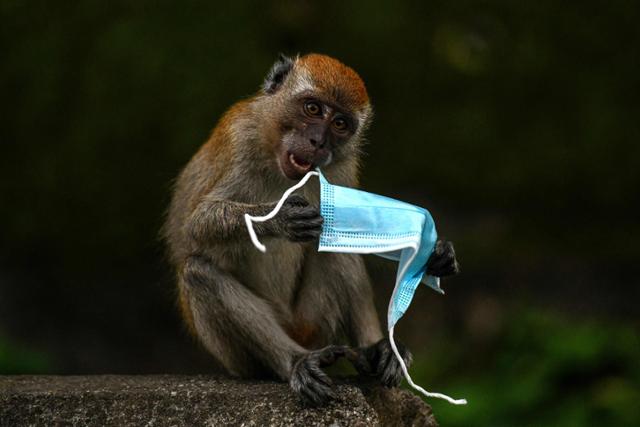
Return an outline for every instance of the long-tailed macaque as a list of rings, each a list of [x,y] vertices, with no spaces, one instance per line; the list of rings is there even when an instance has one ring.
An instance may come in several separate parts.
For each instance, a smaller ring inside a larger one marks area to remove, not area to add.
[[[245,377],[273,378],[289,382],[294,391],[308,404],[322,404],[333,396],[331,381],[321,368],[348,354],[360,373],[377,376],[385,386],[398,386],[402,377],[400,367],[382,333],[373,302],[371,287],[363,261],[359,255],[317,252],[316,248],[323,221],[317,208],[319,191],[317,181],[311,182],[288,199],[280,213],[271,221],[256,224],[256,232],[268,247],[267,253],[261,253],[251,244],[243,218],[243,214],[262,215],[270,211],[283,192],[312,168],[321,167],[328,180],[337,185],[353,187],[358,185],[362,138],[373,114],[364,83],[356,72],[335,59],[322,55],[310,54],[293,58],[281,56],[273,66],[257,94],[232,106],[222,117],[209,138],[184,169],[177,180],[164,231],[172,264],[176,268],[181,311],[188,327],[229,374]],[[428,265],[428,274],[444,276],[456,273],[458,268],[452,243],[439,241]],[[404,346],[398,345],[407,365],[412,356]]]

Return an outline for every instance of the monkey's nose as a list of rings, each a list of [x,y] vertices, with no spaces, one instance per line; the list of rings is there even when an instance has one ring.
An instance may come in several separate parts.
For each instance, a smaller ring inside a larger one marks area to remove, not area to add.
[[[320,140],[320,141],[314,138],[310,138],[309,140],[312,145],[317,148],[323,148],[325,144],[323,140]]]

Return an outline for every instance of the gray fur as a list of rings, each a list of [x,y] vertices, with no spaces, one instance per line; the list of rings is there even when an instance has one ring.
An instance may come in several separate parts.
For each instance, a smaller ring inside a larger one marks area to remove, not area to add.
[[[317,181],[311,180],[283,209],[272,221],[256,224],[256,231],[268,248],[267,254],[260,253],[251,243],[243,218],[243,214],[261,215],[271,210],[275,202],[293,182],[286,178],[279,168],[273,147],[283,144],[282,120],[292,115],[290,102],[301,88],[308,92],[311,79],[307,70],[299,69],[287,59],[276,64],[266,81],[277,82],[278,91],[265,90],[256,96],[233,107],[214,130],[210,140],[191,160],[177,180],[164,231],[171,261],[175,267],[185,316],[203,345],[229,373],[245,377],[271,377],[289,381],[304,400],[316,404],[321,403],[331,396],[330,384],[319,371],[321,366],[346,354],[346,347],[334,346],[344,337],[357,348],[350,351],[352,360],[389,355],[374,308],[371,287],[362,259],[357,255],[316,252],[317,242],[312,241],[320,234],[322,221],[317,208],[319,190]],[[360,119],[350,139],[331,150],[331,163],[323,167],[323,172],[332,183],[349,186],[357,186],[361,138],[371,116],[369,104],[353,114]],[[399,368],[393,364],[383,378],[387,384],[397,384]],[[276,78],[285,71],[286,79]],[[384,365],[392,365],[386,358]]]
[[[294,63],[293,59],[282,54],[280,54],[277,61],[274,64],[268,73],[262,85],[262,90],[266,93],[270,94],[275,92],[282,84],[293,67]]]
[[[339,342],[344,336],[357,346],[373,344],[383,338],[375,311],[370,284],[361,258],[356,255],[319,253],[315,250],[317,243],[303,241],[318,238],[322,221],[317,209],[319,189],[315,181],[298,193],[305,197],[292,198],[272,221],[256,224],[256,231],[268,248],[266,255],[258,251],[250,243],[243,214],[261,215],[271,210],[283,191],[294,183],[283,176],[273,155],[266,147],[272,142],[268,138],[278,114],[286,114],[287,91],[299,87],[295,77],[305,74],[287,69],[288,79],[278,81],[280,90],[272,95],[258,95],[233,114],[232,119],[225,121],[227,130],[214,129],[211,141],[197,153],[178,178],[164,231],[172,261],[177,271],[179,289],[188,306],[196,334],[207,349],[228,372],[245,377],[272,377],[291,381],[302,396],[315,395],[320,402],[329,395],[318,396],[321,378],[308,372],[330,353],[322,347]],[[356,185],[360,147],[359,136],[332,153],[332,163],[323,169],[328,178],[344,185]],[[305,327],[311,331],[308,337],[303,336]],[[286,60],[276,71],[285,70]]]

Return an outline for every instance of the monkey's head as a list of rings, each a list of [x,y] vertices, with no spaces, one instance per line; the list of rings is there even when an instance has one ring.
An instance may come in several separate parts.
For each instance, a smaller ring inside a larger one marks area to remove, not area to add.
[[[272,126],[269,130],[269,144],[276,163],[283,175],[292,180],[298,180],[309,171],[317,167],[327,170],[345,163],[351,164],[354,176],[358,165],[362,134],[369,124],[372,112],[366,88],[362,80],[354,70],[331,57],[315,54],[310,54],[302,57],[290,58],[281,55],[270,71],[262,87],[263,99],[267,100]]]

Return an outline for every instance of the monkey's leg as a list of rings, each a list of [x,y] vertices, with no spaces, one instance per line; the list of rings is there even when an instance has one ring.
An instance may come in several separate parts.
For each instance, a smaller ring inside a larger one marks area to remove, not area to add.
[[[403,375],[400,364],[392,350],[389,339],[383,336],[373,300],[371,285],[362,258],[356,255],[329,253],[317,253],[309,255],[305,271],[304,287],[298,296],[297,317],[307,324],[317,324],[325,331],[325,335],[334,336],[338,324],[343,324],[348,338],[355,347],[346,352],[347,357],[361,374],[376,377],[387,387],[400,385]],[[412,355],[402,343],[396,342],[399,352],[407,366],[411,365]],[[342,319],[334,314],[342,314]]]
[[[232,276],[218,269],[211,260],[202,256],[192,256],[187,259],[181,274],[180,285],[188,302],[195,331],[205,346],[223,365],[230,372],[237,375],[249,376],[255,372],[256,366],[246,366],[247,360],[257,361],[260,367],[268,369],[275,376],[283,380],[289,380],[293,389],[308,403],[321,404],[333,396],[330,379],[319,369],[344,354],[346,348],[335,346],[309,352],[289,337],[280,324],[275,313],[270,304],[256,295],[240,283]],[[302,377],[306,380],[303,383],[297,380]]]
[[[306,254],[301,286],[294,303],[294,317],[298,325],[303,331],[302,336],[306,336],[315,344],[325,345],[338,337],[340,332],[344,332],[351,343],[360,346],[369,345],[380,340],[383,336],[373,301],[371,285],[362,259],[359,255],[323,252],[317,253],[315,249]]]
[[[298,294],[295,311],[296,321],[303,332],[302,336],[313,334],[314,328],[318,330],[315,334],[327,340],[337,339],[339,327],[342,327],[350,341],[356,347],[348,349],[346,356],[361,374],[378,377],[382,383],[388,386],[398,385],[402,377],[401,367],[393,353],[388,339],[383,337],[375,307],[370,282],[362,258],[357,255],[330,253],[310,253],[307,257],[303,279],[303,287]],[[398,344],[399,350],[407,366],[411,361],[411,355],[402,344]],[[320,341],[322,345],[327,343]]]

